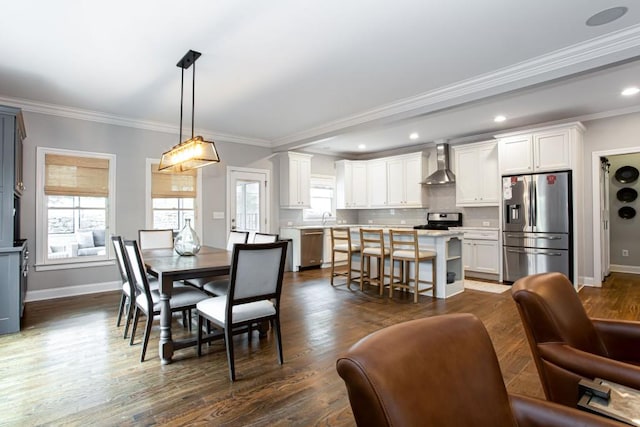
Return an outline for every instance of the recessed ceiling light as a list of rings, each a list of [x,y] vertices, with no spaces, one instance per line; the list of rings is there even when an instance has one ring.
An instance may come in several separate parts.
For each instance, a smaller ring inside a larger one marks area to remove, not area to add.
[[[586,26],[598,26],[610,23],[618,19],[627,13],[628,9],[629,8],[620,6],[607,9],[599,12],[590,17],[586,22]]]
[[[498,122],[504,122],[506,119],[507,118],[503,115],[498,115],[494,117],[494,122],[500,123]]]
[[[639,93],[640,92],[640,88],[636,87],[629,87],[627,88],[626,88],[620,93],[624,96],[631,96]]]
[[[363,150],[366,149],[366,145],[364,144],[359,144],[358,147],[359,150]]]
[[[419,134],[415,132],[414,132],[410,134],[409,137],[411,140],[415,140],[419,138]]]

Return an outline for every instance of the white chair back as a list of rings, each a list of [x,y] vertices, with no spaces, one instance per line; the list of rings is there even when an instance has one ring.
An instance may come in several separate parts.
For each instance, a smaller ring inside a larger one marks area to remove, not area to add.
[[[136,294],[144,294],[148,301],[149,307],[153,307],[150,288],[148,279],[145,273],[144,263],[142,257],[138,244],[135,240],[128,240],[124,242],[126,258],[125,259],[128,263],[132,278],[135,283],[135,287],[137,290]]]
[[[278,234],[254,233],[253,243],[273,243],[277,241],[278,239]]]
[[[245,244],[248,240],[249,232],[237,231],[230,231],[227,243],[227,250],[229,251],[233,250],[234,244],[239,243]]]
[[[261,244],[236,244],[234,248],[230,284],[228,297],[229,305],[243,302],[238,300],[254,300],[274,298],[279,299],[283,275],[287,241]]]
[[[173,236],[173,230],[169,229],[160,229],[156,230],[139,230],[138,234],[139,236],[139,246],[141,250],[169,248],[173,248],[174,243]]]

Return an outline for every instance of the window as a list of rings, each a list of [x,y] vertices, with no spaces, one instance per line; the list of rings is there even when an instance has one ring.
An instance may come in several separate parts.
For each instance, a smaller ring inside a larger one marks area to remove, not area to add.
[[[190,219],[193,226],[201,236],[200,226],[197,220],[198,200],[199,173],[197,169],[181,172],[164,172],[158,170],[159,160],[147,159],[147,169],[149,173],[147,177],[148,203],[146,227],[153,229],[172,229],[179,232],[183,227],[186,219]]]
[[[110,253],[109,230],[114,228],[115,172],[115,155],[50,149],[40,147],[37,156],[38,183],[37,190],[38,195],[36,208],[38,217],[37,230],[38,237],[37,256],[39,265],[81,263],[108,260]]]
[[[335,201],[334,197],[335,189],[335,179],[333,176],[317,175],[312,175],[310,181],[310,201],[311,209],[303,209],[303,219],[310,221],[321,220],[325,212],[331,213],[331,217],[335,219]]]
[[[259,216],[260,208],[260,181],[248,181],[238,180],[236,183],[236,226],[238,230],[251,231],[260,231],[260,220]]]

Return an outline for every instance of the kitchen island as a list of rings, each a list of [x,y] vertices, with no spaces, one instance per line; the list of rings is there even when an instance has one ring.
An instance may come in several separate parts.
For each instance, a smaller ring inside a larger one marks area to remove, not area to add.
[[[436,282],[434,286],[436,298],[448,298],[464,291],[463,244],[463,240],[464,232],[456,230],[417,230],[419,245],[421,249],[431,250],[436,252]],[[420,278],[431,278],[431,260],[419,263]],[[359,231],[361,227],[350,227],[353,243],[360,241]],[[388,244],[389,234],[389,228],[383,228],[385,243]],[[452,283],[447,283],[447,273],[454,273],[455,277]],[[413,268],[413,262],[409,276],[414,277]],[[389,272],[390,268],[385,263],[385,272]],[[365,228],[381,228],[369,226]]]
[[[448,298],[464,291],[463,237],[465,233],[461,230],[417,230],[418,234],[419,246],[425,249],[436,251],[436,272],[435,297],[440,298]],[[280,229],[280,238],[292,238],[293,248],[293,271],[298,271],[300,263],[300,230],[311,228],[322,228],[328,231],[331,226],[302,226],[298,227],[288,227]],[[347,225],[350,229],[353,243],[360,241],[359,228],[383,228],[386,243],[389,238],[389,229],[406,229],[411,227],[402,225],[396,226],[372,225]],[[420,278],[431,278],[431,261],[420,263]],[[447,272],[456,274],[452,283],[447,283]],[[359,268],[359,256],[354,256],[354,268]],[[390,266],[386,263],[385,271],[390,272]],[[330,245],[330,239],[325,239],[325,245]],[[372,270],[375,270],[375,258],[372,262]],[[338,225],[338,227],[344,227],[345,225]]]

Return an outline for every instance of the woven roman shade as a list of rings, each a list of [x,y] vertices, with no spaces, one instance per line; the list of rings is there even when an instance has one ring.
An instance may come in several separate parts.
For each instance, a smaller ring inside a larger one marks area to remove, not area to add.
[[[71,155],[49,154],[45,154],[45,186],[44,190],[46,195],[78,196],[93,197],[108,197],[109,193],[109,160],[104,158],[84,157]]]
[[[152,164],[151,167],[152,178],[151,193],[152,198],[196,198],[196,184],[197,170],[193,169],[182,172],[174,172],[158,171],[158,164]]]

